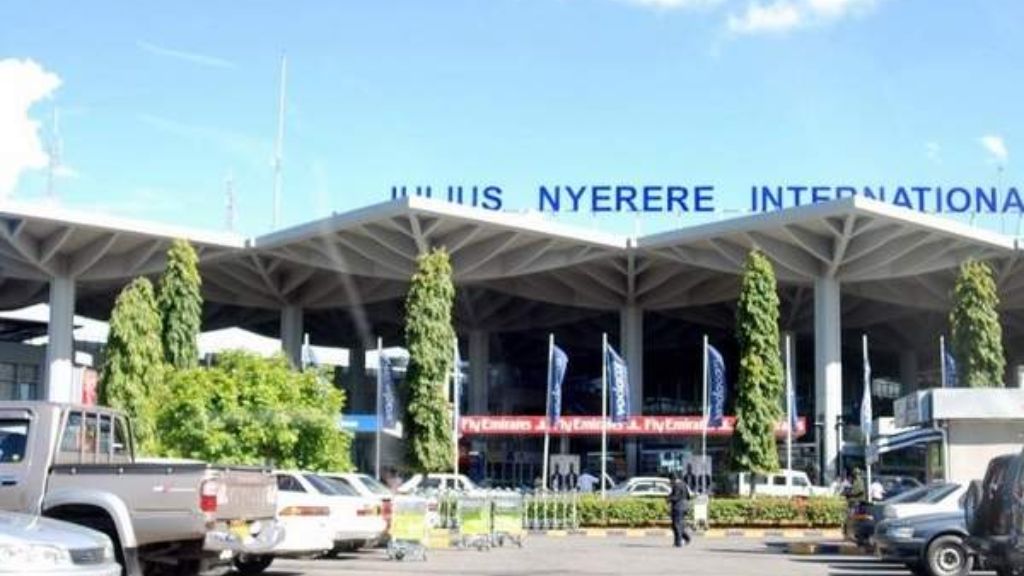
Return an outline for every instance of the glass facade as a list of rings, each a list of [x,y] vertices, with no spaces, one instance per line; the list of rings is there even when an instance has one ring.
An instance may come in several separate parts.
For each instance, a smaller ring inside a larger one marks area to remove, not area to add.
[[[40,380],[40,370],[38,365],[12,362],[0,362],[0,400],[31,400],[39,398]]]

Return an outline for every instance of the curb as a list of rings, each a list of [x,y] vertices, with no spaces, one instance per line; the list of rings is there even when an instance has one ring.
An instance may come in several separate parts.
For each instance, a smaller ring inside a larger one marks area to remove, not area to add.
[[[806,539],[810,538],[840,540],[843,536],[840,530],[751,529],[717,528],[693,533],[697,537],[709,539],[741,538],[752,539]],[[608,538],[612,537],[641,538],[671,538],[672,530],[655,528],[587,528],[572,530],[527,530],[526,534],[530,537],[563,538]],[[793,542],[785,544],[786,553],[796,555],[862,555],[866,553],[851,543],[821,542]],[[433,549],[442,549],[453,548],[453,542],[458,533],[445,529],[431,529],[427,538],[427,547]]]
[[[842,533],[838,530],[804,530],[782,529],[741,529],[720,528],[694,533],[702,538],[740,538],[763,539],[767,538],[786,539],[804,539],[808,538],[829,539],[842,539]],[[588,528],[573,530],[528,530],[528,535],[535,537],[598,537],[671,537],[671,530],[665,529],[637,528],[624,529],[608,528]]]
[[[868,556],[868,552],[864,549],[851,542],[795,542],[788,544],[785,548],[786,553],[793,555],[804,556],[824,555],[845,556]]]

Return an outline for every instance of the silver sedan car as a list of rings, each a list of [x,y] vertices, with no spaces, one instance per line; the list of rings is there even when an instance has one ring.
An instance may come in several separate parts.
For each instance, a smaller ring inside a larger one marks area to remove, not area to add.
[[[122,567],[115,561],[113,547],[109,538],[103,534],[74,524],[41,517],[0,511],[0,575],[12,574],[50,576],[120,576]]]

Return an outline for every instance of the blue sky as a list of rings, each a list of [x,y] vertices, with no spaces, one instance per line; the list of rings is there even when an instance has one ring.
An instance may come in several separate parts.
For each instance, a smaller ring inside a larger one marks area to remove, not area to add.
[[[536,208],[538,184],[714,184],[720,214],[671,216],[559,215],[561,221],[623,232],[646,233],[722,217],[746,207],[751,184],[1017,184],[1016,150],[1024,133],[1019,62],[1024,62],[1024,3],[1014,0],[937,3],[933,0],[412,0],[363,2],[6,2],[0,20],[0,58],[34,62],[51,76],[17,105],[39,124],[38,140],[2,138],[0,148],[17,177],[7,196],[24,202],[45,199],[47,180],[37,149],[48,141],[53,105],[59,108],[62,151],[57,193],[63,205],[207,229],[224,228],[224,179],[231,173],[238,192],[238,230],[253,235],[270,229],[279,60],[286,51],[289,63],[282,222],[287,225],[385,200],[393,184],[493,184],[503,188],[506,209]],[[18,117],[0,108],[0,127],[10,135]],[[16,71],[2,84],[31,83]],[[977,223],[999,229],[1001,220],[989,217]]]

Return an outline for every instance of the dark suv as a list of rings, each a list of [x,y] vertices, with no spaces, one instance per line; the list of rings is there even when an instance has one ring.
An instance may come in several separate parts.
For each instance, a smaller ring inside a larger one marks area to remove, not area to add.
[[[968,546],[1001,576],[1024,576],[1024,452],[1018,455],[1006,455],[995,458],[990,462],[983,482],[973,482],[967,494],[964,507],[966,524],[969,532]]]

